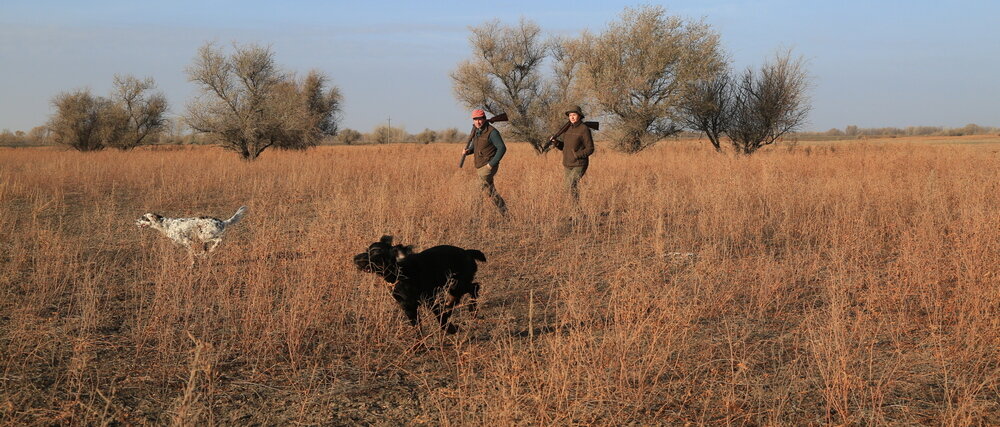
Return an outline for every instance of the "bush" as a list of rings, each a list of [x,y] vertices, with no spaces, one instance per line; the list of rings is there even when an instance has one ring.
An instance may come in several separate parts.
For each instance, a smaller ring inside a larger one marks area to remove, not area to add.
[[[338,142],[347,145],[352,145],[358,143],[362,138],[362,134],[357,131],[352,129],[346,128],[338,133],[336,140]]]
[[[312,71],[301,81],[296,81],[291,74],[280,71],[274,62],[273,53],[269,48],[254,45],[234,47],[234,53],[228,57],[210,43],[201,47],[194,63],[188,70],[190,80],[198,84],[202,94],[188,106],[187,124],[193,129],[209,135],[226,148],[238,152],[245,160],[254,160],[267,148],[301,149],[317,145],[324,135],[336,135],[341,101],[341,96],[337,87],[325,88],[327,78],[318,72]]]

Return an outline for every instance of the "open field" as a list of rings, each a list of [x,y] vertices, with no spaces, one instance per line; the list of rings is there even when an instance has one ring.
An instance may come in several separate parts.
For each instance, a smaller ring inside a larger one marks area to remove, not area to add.
[[[214,147],[145,149],[84,154],[50,149],[0,149],[0,419],[5,424],[415,424],[419,425],[714,424],[1000,424],[1000,140],[975,144],[815,143],[765,149],[750,158],[716,154],[706,145],[681,140],[630,156],[599,149],[581,186],[584,213],[574,221],[564,203],[558,155],[535,156],[525,144],[512,144],[497,176],[497,187],[510,204],[511,216],[502,221],[478,194],[472,169],[455,170],[460,146],[449,144],[323,147],[305,152],[268,151],[253,164]],[[356,271],[349,259],[384,233],[421,249],[443,243],[479,249],[488,256],[477,278],[484,285],[478,320],[461,310],[455,319],[463,331],[446,337],[425,320],[426,350],[413,350],[415,336],[379,278]],[[208,262],[189,270],[184,252],[153,231],[132,225],[142,213],[227,217],[243,203],[251,208]]]

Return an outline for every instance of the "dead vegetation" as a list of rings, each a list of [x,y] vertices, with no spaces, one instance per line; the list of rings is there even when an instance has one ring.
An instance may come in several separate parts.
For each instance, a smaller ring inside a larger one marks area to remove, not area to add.
[[[971,145],[887,145],[868,142],[763,149],[756,156],[720,156],[703,143],[665,143],[634,157],[600,148],[582,185],[583,219],[572,222],[563,207],[559,159],[535,155],[527,144],[513,144],[496,183],[511,205],[511,219],[501,222],[477,192],[473,173],[454,169],[454,144],[321,147],[307,152],[270,151],[252,164],[215,148],[83,153],[43,149],[2,149],[0,156],[0,418],[4,424],[309,424],[398,423],[435,425],[642,424],[1000,424],[1000,248],[1000,154],[995,143]],[[384,233],[423,248],[445,243],[483,250],[489,259],[477,277],[484,286],[478,321],[459,311],[460,334],[448,338],[425,326],[427,351],[412,352],[413,335],[378,278],[355,271],[350,257]],[[189,271],[183,251],[131,224],[140,213],[227,215],[244,203],[252,209],[207,264]]]

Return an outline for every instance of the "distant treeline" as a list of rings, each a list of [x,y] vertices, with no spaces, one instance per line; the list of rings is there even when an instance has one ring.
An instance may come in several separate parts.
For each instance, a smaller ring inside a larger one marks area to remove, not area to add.
[[[1000,134],[1000,127],[982,126],[975,124],[968,124],[962,127],[952,128],[937,126],[911,126],[903,128],[893,127],[869,128],[861,128],[853,125],[847,126],[843,129],[832,128],[824,132],[804,132],[797,134],[801,138],[819,137],[834,138],[841,137],[845,138],[866,137],[930,136],[956,136]]]
[[[989,135],[1000,135],[1000,127],[969,124],[962,127],[925,126],[862,128],[852,125],[842,129],[832,128],[823,132],[799,132],[794,135],[800,139],[821,139],[825,140],[854,139],[866,137],[941,136]],[[439,130],[426,129],[417,133],[408,133],[404,127],[390,127],[381,125],[366,133],[347,128],[340,130],[336,136],[327,136],[321,140],[320,145],[351,145],[397,143],[420,143],[425,144],[434,142],[451,143],[458,143],[466,141],[468,134],[455,128]],[[192,132],[179,119],[167,119],[166,131],[156,136],[150,141],[150,145],[207,145],[214,144],[206,135]],[[13,131],[6,129],[0,131],[0,146],[15,147],[48,146],[57,145],[51,137],[51,133],[46,126],[37,126],[28,131]],[[678,134],[677,137],[700,137],[700,133],[687,131]]]
[[[346,145],[404,143],[420,143],[425,144],[433,142],[455,143],[464,142],[468,139],[468,132],[459,131],[456,127],[439,130],[426,129],[417,133],[410,133],[403,127],[379,125],[369,132],[361,132],[348,128],[340,130],[336,136],[325,136],[318,144],[323,145]],[[208,135],[194,132],[184,125],[182,119],[166,119],[165,131],[151,137],[146,145],[208,145],[217,144]],[[0,131],[0,146],[15,147],[50,146],[58,145],[47,126],[37,126],[26,132],[20,130],[14,131],[7,129]]]

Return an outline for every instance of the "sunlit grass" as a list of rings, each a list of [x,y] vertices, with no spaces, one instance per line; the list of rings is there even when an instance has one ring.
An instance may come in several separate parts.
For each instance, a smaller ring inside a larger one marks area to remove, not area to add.
[[[748,158],[716,154],[704,143],[681,140],[630,156],[599,149],[582,184],[582,214],[576,215],[564,198],[559,155],[535,156],[525,144],[512,144],[495,182],[512,209],[509,219],[500,218],[479,194],[473,169],[457,170],[457,144],[322,147],[304,152],[269,151],[253,164],[216,148],[153,149],[85,154],[48,149],[0,149],[0,407],[0,418],[11,424],[187,423],[196,424],[385,423],[466,424],[790,424],[1000,424],[1000,156],[996,145],[942,145],[876,141],[772,147]],[[442,243],[483,250],[487,257],[477,278],[484,285],[478,320],[462,310],[455,319],[463,331],[449,338],[424,321],[425,351],[413,349],[417,334],[403,321],[382,280],[356,271],[349,258],[385,233],[421,250]],[[154,232],[132,225],[141,214],[230,216],[240,204],[251,208],[207,263],[189,270],[185,253]]]

